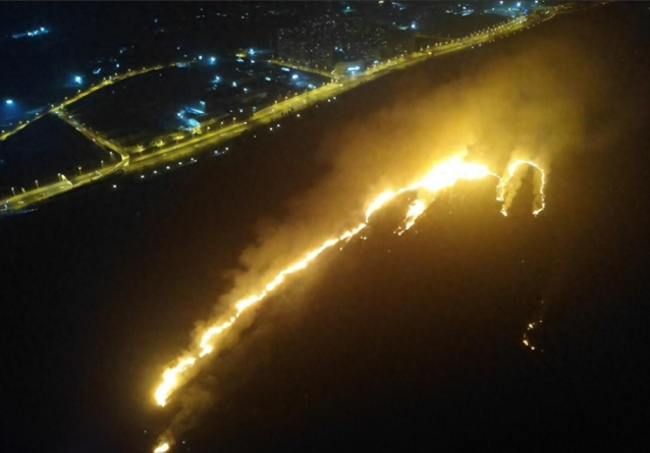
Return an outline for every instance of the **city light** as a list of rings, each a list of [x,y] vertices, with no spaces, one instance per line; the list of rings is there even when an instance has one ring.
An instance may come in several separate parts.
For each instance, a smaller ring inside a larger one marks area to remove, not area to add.
[[[11,99],[8,99],[4,102],[8,105],[13,105],[14,103],[15,102]]]
[[[297,74],[293,74],[292,76],[292,80],[297,80],[299,76]]]
[[[210,61],[211,63],[215,63],[216,61],[216,57],[212,56],[214,57],[210,57]]]
[[[198,57],[199,60],[202,60],[203,58],[202,54],[201,56],[200,54]]]
[[[83,79],[82,78],[82,77],[77,75],[77,76],[74,77],[74,82],[78,84],[82,84]]]
[[[33,37],[49,33],[49,30],[44,27],[40,27],[40,28],[22,33],[12,35],[13,40],[14,39],[19,39],[25,37]]]

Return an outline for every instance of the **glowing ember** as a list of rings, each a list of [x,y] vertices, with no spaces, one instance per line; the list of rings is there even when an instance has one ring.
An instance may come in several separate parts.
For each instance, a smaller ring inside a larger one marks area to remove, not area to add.
[[[153,453],[163,453],[169,451],[170,447],[170,446],[166,441],[158,446],[153,450]]]

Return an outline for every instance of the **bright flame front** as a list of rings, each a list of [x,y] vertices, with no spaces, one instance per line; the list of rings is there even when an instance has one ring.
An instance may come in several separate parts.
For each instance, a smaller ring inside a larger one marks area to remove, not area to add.
[[[535,216],[545,208],[544,195],[545,175],[543,170],[534,162],[518,160],[513,162],[508,168],[508,173],[505,178],[500,178],[484,165],[464,161],[464,153],[460,153],[436,165],[420,179],[407,186],[394,190],[387,190],[381,193],[370,202],[365,212],[365,221],[337,236],[325,240],[321,245],[306,253],[302,258],[283,269],[271,280],[260,287],[259,291],[236,302],[232,314],[225,320],[207,327],[200,336],[200,341],[193,347],[191,352],[176,359],[175,365],[164,371],[161,382],[155,390],[154,395],[157,404],[164,407],[174,392],[188,381],[193,376],[190,372],[199,361],[214,351],[215,339],[233,326],[242,314],[263,300],[272,292],[285,283],[288,277],[303,270],[327,249],[352,238],[367,227],[371,216],[401,194],[414,191],[418,197],[410,204],[404,220],[395,232],[400,235],[409,230],[435,199],[442,190],[452,187],[460,180],[475,180],[494,175],[500,180],[497,190],[497,199],[502,201],[508,190],[508,185],[518,167],[524,164],[531,165],[542,172],[542,182],[540,191],[542,204],[532,212]],[[154,453],[167,452],[171,448],[167,441],[154,449]],[[508,215],[505,206],[501,213]]]
[[[165,442],[157,446],[153,451],[153,453],[164,453],[170,450],[170,447],[169,443]]]

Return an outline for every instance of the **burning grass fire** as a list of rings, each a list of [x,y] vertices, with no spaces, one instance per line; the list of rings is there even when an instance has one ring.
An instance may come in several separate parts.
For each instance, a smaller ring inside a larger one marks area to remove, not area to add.
[[[274,278],[262,285],[248,296],[236,302],[227,317],[211,324],[201,332],[199,339],[188,351],[176,359],[171,366],[163,372],[160,382],[154,392],[154,399],[159,406],[164,407],[172,396],[185,384],[195,376],[198,367],[215,349],[215,342],[218,337],[231,328],[244,313],[262,301],[271,293],[287,281],[288,277],[305,269],[326,250],[342,242],[347,242],[367,227],[373,214],[403,193],[413,193],[417,197],[410,205],[403,221],[395,231],[399,236],[409,230],[443,190],[453,187],[460,180],[476,180],[491,176],[498,178],[497,199],[503,202],[502,214],[507,217],[508,209],[518,187],[513,181],[517,170],[522,166],[531,166],[541,173],[538,192],[533,208],[533,215],[538,215],[545,207],[544,190],[546,182],[546,172],[535,162],[523,160],[514,160],[508,167],[505,176],[500,177],[483,164],[465,161],[467,152],[461,152],[435,165],[420,179],[407,186],[397,189],[383,191],[369,203],[365,213],[365,220],[337,236],[331,237],[276,274]],[[153,451],[159,453],[168,451],[174,442],[170,434],[165,434]]]

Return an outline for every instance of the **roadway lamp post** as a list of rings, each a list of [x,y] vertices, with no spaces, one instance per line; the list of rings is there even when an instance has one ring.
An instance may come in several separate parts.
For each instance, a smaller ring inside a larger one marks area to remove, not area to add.
[[[78,166],[78,170],[79,176],[81,176],[81,172],[82,168],[81,166]]]
[[[15,188],[13,187],[11,187],[12,194],[15,196],[16,196]]]
[[[102,169],[103,167],[104,169],[104,160],[101,160],[100,164]]]
[[[35,185],[37,189],[39,188],[39,184],[38,180],[35,180]]]

